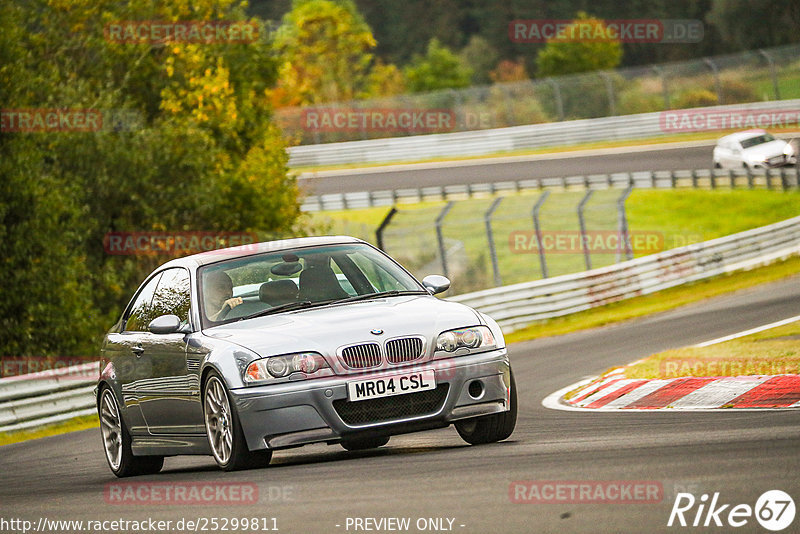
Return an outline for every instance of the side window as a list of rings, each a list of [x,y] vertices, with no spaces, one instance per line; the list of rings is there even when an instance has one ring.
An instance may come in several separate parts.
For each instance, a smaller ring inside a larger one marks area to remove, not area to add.
[[[130,309],[124,330],[129,331],[145,331],[150,321],[157,316],[153,312],[153,308],[152,303],[157,284],[162,276],[162,274],[158,274],[149,281],[139,294]]]
[[[159,282],[152,301],[153,315],[151,319],[163,315],[170,314],[178,316],[183,324],[188,324],[190,300],[190,284],[188,271],[182,268],[175,268],[164,271]]]

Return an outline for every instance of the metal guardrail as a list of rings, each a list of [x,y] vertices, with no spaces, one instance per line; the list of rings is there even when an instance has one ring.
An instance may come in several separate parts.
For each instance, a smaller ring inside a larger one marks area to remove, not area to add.
[[[748,269],[800,254],[800,216],[775,224],[593,270],[455,296],[448,299],[466,304],[490,315],[508,332],[536,321],[565,315],[729,272]],[[99,369],[98,361],[79,366],[8,378],[0,379],[0,432],[20,430],[95,413],[95,401],[92,392]]]
[[[748,269],[784,258],[800,254],[800,216],[777,223],[701,243],[686,246],[588,271],[470,293],[449,298],[473,307],[491,316],[507,331],[512,331],[537,321],[579,312],[610,303],[730,272]]]
[[[356,141],[297,146],[288,148],[290,167],[295,167],[419,160],[431,158],[483,155],[517,150],[569,145],[599,141],[625,140],[666,135],[663,122],[663,112],[647,113],[509,127],[483,130]],[[695,108],[691,111],[705,110],[716,113],[723,113],[727,111],[747,112],[768,111],[795,111],[800,109],[800,99],[709,107],[711,108]]]
[[[94,396],[92,392],[99,376],[99,362],[91,362],[81,365],[54,369],[28,374],[0,379],[0,432],[14,431],[28,429],[85,415],[96,413]]]
[[[359,209],[371,207],[390,206],[402,203],[416,203],[424,201],[441,201],[458,200],[483,195],[546,189],[574,189],[641,188],[702,188],[711,189],[719,187],[744,188],[765,187],[769,189],[784,189],[800,187],[800,166],[769,169],[703,169],[668,171],[647,171],[531,179],[525,180],[389,190],[326,194],[306,197],[301,209],[310,212],[317,211]]]

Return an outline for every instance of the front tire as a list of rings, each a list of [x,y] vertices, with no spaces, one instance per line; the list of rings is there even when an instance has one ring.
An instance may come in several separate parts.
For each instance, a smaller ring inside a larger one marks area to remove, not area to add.
[[[134,456],[131,447],[132,439],[121,416],[119,405],[111,389],[107,386],[103,386],[101,390],[98,405],[98,413],[103,441],[105,454],[109,467],[116,476],[121,478],[131,476],[157,473],[163,468],[164,456]]]
[[[203,406],[206,431],[213,457],[220,468],[226,471],[230,471],[268,466],[272,456],[272,451],[268,449],[255,451],[250,451],[247,446],[238,416],[232,407],[228,392],[220,376],[213,371],[206,380],[203,389]]]
[[[517,396],[515,380],[512,371],[510,377],[511,384],[510,399],[510,409],[505,412],[473,418],[455,422],[456,429],[463,440],[473,445],[497,442],[508,438],[513,432],[516,424],[517,414]]]

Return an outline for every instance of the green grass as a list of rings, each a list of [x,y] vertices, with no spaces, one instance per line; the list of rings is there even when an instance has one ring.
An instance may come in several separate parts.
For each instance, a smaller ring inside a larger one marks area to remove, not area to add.
[[[786,219],[800,214],[800,192],[719,189],[715,190],[640,190],[633,191],[627,203],[628,225],[634,234],[653,236],[658,240],[658,249],[635,250],[635,257],[723,236]],[[458,200],[443,222],[443,233],[446,246],[455,252],[448,265],[453,286],[452,295],[492,287],[494,283],[485,225],[483,217],[494,198],[487,197]],[[533,228],[531,210],[540,194],[537,190],[505,195],[493,218],[492,227],[502,285],[541,279],[542,272],[536,248],[518,247],[515,241],[520,235],[530,243]],[[419,277],[441,272],[434,222],[445,202],[427,202],[419,204],[402,205],[384,234],[385,249]],[[388,212],[388,207],[309,214],[313,223],[331,233],[344,233],[375,242],[375,230]],[[552,191],[540,213],[543,231],[576,235],[579,227],[575,207],[583,195],[583,191]],[[595,191],[586,209],[586,225],[589,230],[613,232],[617,225],[615,202],[621,190]],[[546,258],[549,277],[585,270],[585,260],[581,249],[549,251]],[[592,267],[611,265],[616,261],[616,254],[592,253],[590,257]]]
[[[660,352],[625,368],[625,378],[671,378],[689,376],[704,377],[755,375],[800,374],[800,321],[747,336],[705,347],[687,347]]]
[[[793,99],[800,98],[800,74],[796,74],[792,75],[787,73],[782,73],[778,78],[778,85],[781,99]],[[755,91],[759,95],[767,96],[770,100],[775,98],[774,93],[774,86],[771,78],[766,78],[754,82]]]
[[[62,422],[56,423],[33,429],[0,433],[0,446],[49,436],[93,428],[99,428],[99,423],[97,415],[88,415],[75,418]],[[98,442],[101,441],[98,434]]]

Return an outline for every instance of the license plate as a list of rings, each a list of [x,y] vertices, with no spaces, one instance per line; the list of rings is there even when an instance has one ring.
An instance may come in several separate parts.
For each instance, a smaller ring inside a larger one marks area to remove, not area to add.
[[[408,374],[395,375],[350,382],[348,384],[348,397],[350,401],[357,401],[424,391],[436,388],[435,374],[433,370],[427,370]]]
[[[768,160],[770,164],[774,164],[781,163],[784,161],[784,157],[782,156],[779,156],[771,158]]]

